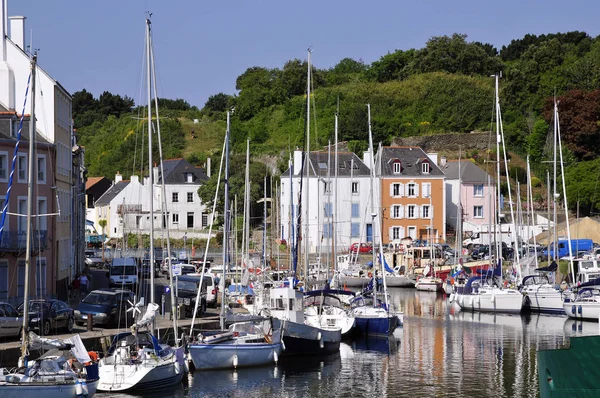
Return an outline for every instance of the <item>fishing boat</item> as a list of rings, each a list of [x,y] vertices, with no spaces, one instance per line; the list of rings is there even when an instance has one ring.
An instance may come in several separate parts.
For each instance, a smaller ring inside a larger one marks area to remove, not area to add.
[[[98,385],[98,390],[107,392],[141,390],[164,388],[180,383],[186,370],[184,347],[180,347],[176,338],[174,347],[159,344],[153,334],[155,315],[159,305],[154,303],[154,272],[150,272],[150,300],[147,306],[145,314],[131,327],[131,331],[118,334],[115,338],[107,354],[99,363],[100,381]],[[152,85],[156,89],[151,27],[151,20],[146,18],[146,47],[148,103],[148,116],[147,120],[149,147],[148,163],[149,167],[149,211],[154,212],[153,198],[154,194],[154,181],[152,167],[152,139],[154,131],[152,120]],[[150,264],[154,264],[154,217],[150,216]],[[157,98],[154,97],[155,105],[159,152],[162,168],[162,151]],[[139,303],[132,303],[132,307],[127,311],[140,312],[141,299]],[[173,330],[177,330],[177,321],[174,315],[173,320]],[[141,332],[141,328],[147,328],[147,332]],[[172,305],[175,297],[171,296]],[[163,180],[163,195],[164,193],[164,178]]]
[[[56,342],[55,348],[61,351],[49,352],[34,361],[29,358],[30,352],[36,349],[35,345],[41,342],[43,347],[47,347],[50,341],[37,339],[35,335],[29,333],[29,312],[24,310],[22,327],[21,354],[17,367],[10,369],[0,369],[0,373],[3,377],[0,381],[0,395],[4,398],[27,398],[31,397],[58,398],[69,396],[81,396],[85,393],[88,398],[95,395],[98,378],[98,365],[92,362],[78,335],[68,342]],[[26,238],[24,282],[24,299],[23,308],[29,308],[29,295],[30,269],[32,258],[34,203],[38,203],[34,195],[35,146],[36,127],[35,106],[37,57],[35,53],[30,60],[30,74],[25,99],[31,83],[31,116],[29,122],[29,151]],[[15,154],[16,158],[25,112],[25,103],[18,130]],[[73,369],[67,362],[71,358],[76,358],[82,367]],[[13,160],[9,191],[15,166],[15,160]],[[9,202],[9,192],[5,201]]]
[[[277,363],[283,347],[281,340],[281,326],[269,319],[239,323],[234,323],[225,331],[226,314],[225,309],[225,293],[224,288],[222,294],[220,321],[222,330],[206,333],[200,333],[192,337],[187,347],[192,363],[197,370],[232,369],[240,367],[246,367],[259,366]],[[223,241],[223,276],[231,264],[229,251],[231,218],[229,202],[229,151],[230,129],[230,112],[227,112],[227,126],[223,156],[225,160],[224,177],[224,207],[225,211]]]

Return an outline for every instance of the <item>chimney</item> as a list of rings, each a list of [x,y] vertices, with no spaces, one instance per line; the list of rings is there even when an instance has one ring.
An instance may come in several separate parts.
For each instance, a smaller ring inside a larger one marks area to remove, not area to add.
[[[370,169],[371,169],[371,164],[372,160],[371,159],[371,155],[369,151],[364,151],[363,154],[363,161],[366,166]]]
[[[139,176],[135,175],[131,175],[130,179],[131,183],[139,183]]]
[[[300,172],[302,168],[302,153],[303,152],[298,149],[297,148],[294,152],[293,165],[293,174],[297,176]]]
[[[207,177],[211,178],[211,158],[209,157],[207,157],[206,164],[206,173]]]
[[[25,39],[25,21],[26,17],[22,16],[9,16],[10,22],[10,38],[17,46],[23,50],[25,50],[25,45],[24,47]]]
[[[430,159],[435,165],[438,165],[438,153],[428,153],[427,155]]]
[[[440,159],[440,165],[441,167],[445,167],[447,163],[447,157],[445,156],[441,156]]]
[[[115,176],[115,184],[121,182],[122,180],[122,176],[118,170],[117,173]]]

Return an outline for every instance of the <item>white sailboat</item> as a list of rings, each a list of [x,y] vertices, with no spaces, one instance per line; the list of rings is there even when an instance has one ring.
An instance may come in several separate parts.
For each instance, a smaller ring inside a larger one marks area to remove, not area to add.
[[[495,252],[498,260],[492,262],[491,269],[489,273],[471,277],[464,286],[457,288],[457,292],[451,295],[450,302],[455,300],[463,310],[490,312],[521,313],[523,305],[523,296],[521,292],[515,289],[506,287],[501,285],[502,273],[501,245],[498,241]],[[502,143],[505,169],[507,174],[509,199],[513,231],[516,230],[514,222],[515,222],[507,163],[506,151],[504,143],[499,97],[498,82],[499,76],[495,74],[496,130],[496,152],[498,157],[497,168],[497,187],[498,187],[496,204],[499,217],[500,181],[500,143]],[[515,253],[515,263],[519,265],[518,249]],[[520,276],[521,272],[517,269],[517,275]]]
[[[0,369],[0,373],[3,377],[0,381],[0,395],[4,398],[25,398],[42,396],[46,398],[59,398],[67,396],[81,396],[85,393],[87,397],[91,397],[95,394],[98,381],[98,365],[92,363],[78,335],[69,342],[53,342],[37,339],[35,335],[29,333],[29,316],[28,311],[24,311],[22,328],[21,355],[17,369]],[[32,225],[33,218],[34,188],[36,118],[35,107],[37,56],[35,53],[30,61],[31,71],[30,77],[31,85],[31,114],[29,124],[29,149],[26,244],[25,261],[24,300],[23,308],[29,308],[29,286],[33,236]],[[34,348],[35,342],[41,342],[47,349],[49,343],[62,351],[56,354],[50,352],[35,360],[29,360],[29,350]],[[76,371],[67,365],[68,356],[74,356],[82,365],[82,369]],[[21,136],[19,128],[17,146]],[[24,105],[22,115],[26,114]]]
[[[151,272],[150,291],[150,301],[143,317],[131,327],[131,332],[123,332],[114,337],[107,356],[100,361],[99,366],[100,381],[97,390],[106,392],[156,389],[172,386],[180,383],[186,370],[184,348],[179,346],[176,338],[176,348],[160,343],[152,333],[154,328],[154,319],[158,306],[154,302],[154,272]],[[146,38],[148,114],[149,164],[150,211],[153,212],[153,196],[154,186],[152,164],[152,87],[156,94],[156,88],[150,19],[146,18]],[[154,264],[154,217],[151,215],[150,242],[150,264]],[[155,101],[158,137],[160,150],[160,127],[158,114],[157,97]],[[174,315],[173,320],[173,329],[177,332],[176,319]],[[148,328],[147,333],[139,330],[144,327]],[[132,310],[138,310],[135,306]]]

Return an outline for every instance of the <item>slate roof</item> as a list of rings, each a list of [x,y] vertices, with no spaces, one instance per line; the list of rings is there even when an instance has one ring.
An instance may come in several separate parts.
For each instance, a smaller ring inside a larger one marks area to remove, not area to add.
[[[459,179],[459,162],[460,164],[460,176],[462,184],[487,184],[488,180],[488,173],[469,160],[463,160],[461,161],[448,161],[442,169],[448,179],[452,179],[454,180]]]
[[[11,137],[10,132],[10,123],[16,119],[18,129],[20,115],[19,115],[13,110],[9,110],[0,104],[0,139],[16,141],[16,138]],[[29,123],[30,115],[26,114],[24,118],[21,134],[21,141],[29,141]],[[49,144],[49,141],[36,132],[36,137],[35,139],[37,144]]]
[[[193,166],[183,158],[179,158],[177,159],[172,159],[164,160],[163,164],[165,175],[165,184],[183,184],[187,183],[186,174],[191,173],[193,174],[193,179],[192,184],[200,184],[208,180],[208,177],[202,168]],[[159,175],[157,183],[162,183],[161,173],[159,167]]]
[[[397,146],[399,147],[383,147],[381,155],[381,177],[430,177],[445,176],[442,171],[427,155],[420,147]],[[428,162],[430,166],[430,173],[422,173],[421,166],[423,162]],[[393,173],[393,164],[398,161],[401,163],[401,173]]]
[[[363,176],[370,176],[370,170],[356,154],[352,152],[338,152],[338,177]],[[335,155],[332,151],[330,157],[331,165],[328,164],[329,155],[327,151],[315,151],[310,153],[310,177],[319,176],[323,177],[328,175],[328,169],[332,178],[335,176]],[[282,175],[282,177],[289,176],[290,169],[288,168]],[[304,170],[303,174],[306,175]]]
[[[129,185],[130,181],[120,181],[109,188],[101,197],[96,200],[95,205],[96,207],[101,206],[105,206],[109,204],[119,193]]]

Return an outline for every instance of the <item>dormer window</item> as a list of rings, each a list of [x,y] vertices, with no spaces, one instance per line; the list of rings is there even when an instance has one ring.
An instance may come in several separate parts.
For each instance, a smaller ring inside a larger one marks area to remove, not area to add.
[[[392,167],[394,175],[395,174],[400,174],[402,169],[401,164],[402,163],[398,160],[395,160],[393,163]]]
[[[186,173],[185,175],[186,179],[185,177],[187,183],[193,183],[193,174],[191,173]]]
[[[425,161],[424,161],[421,166],[422,175],[423,174],[429,174],[430,172],[430,166],[429,162]]]

